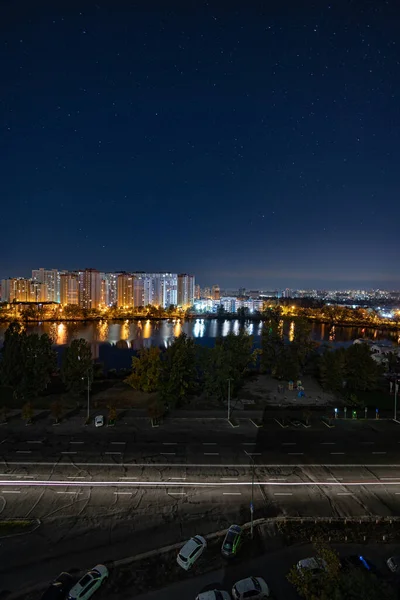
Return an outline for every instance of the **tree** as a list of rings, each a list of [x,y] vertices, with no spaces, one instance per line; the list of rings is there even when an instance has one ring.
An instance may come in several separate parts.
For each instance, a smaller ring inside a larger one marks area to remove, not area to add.
[[[362,343],[360,344],[353,344],[346,350],[345,357],[345,377],[347,390],[352,391],[362,390],[362,391],[374,389],[376,387],[379,373],[379,367],[372,357],[370,349],[367,344]]]
[[[275,377],[280,358],[284,351],[284,341],[280,330],[279,321],[273,318],[272,318],[265,322],[264,321],[261,336],[261,351],[260,370],[264,373],[270,373]]]
[[[236,335],[232,333],[223,338],[218,338],[215,345],[208,354],[205,366],[205,387],[208,394],[215,396],[220,399],[225,399],[227,394],[227,380],[231,378],[231,396],[235,397],[243,384],[245,375],[249,372],[250,368],[254,366],[257,359],[257,351],[253,351],[253,338],[243,331]]]
[[[32,403],[28,402],[23,405],[21,416],[22,414],[22,419],[27,423],[25,424],[29,424],[32,422],[33,410]]]
[[[316,345],[314,341],[311,338],[311,324],[305,318],[300,318],[296,320],[294,330],[294,337],[291,346],[296,356],[301,371],[303,371],[306,364],[306,362]]]
[[[217,319],[220,320],[224,319],[226,316],[226,311],[224,305],[220,304],[217,309],[216,316]]]
[[[319,363],[319,376],[322,387],[326,390],[329,390],[335,392],[341,392],[343,389],[343,382],[345,374],[344,370],[345,364],[345,349],[339,349],[335,351],[329,350],[325,350],[323,354],[321,355]]]
[[[239,307],[237,311],[237,317],[239,321],[243,322],[248,318],[249,314],[249,308],[247,307]]]
[[[50,407],[51,413],[54,419],[56,425],[57,424],[58,424],[60,420],[63,410],[63,406],[61,401],[59,400],[55,400],[51,405]]]
[[[394,600],[398,597],[394,589],[386,582],[379,579],[373,574],[363,569],[354,568],[346,572],[341,573],[337,588],[331,600],[358,600],[361,598],[364,600]]]
[[[62,361],[61,372],[61,378],[68,390],[74,395],[80,395],[86,390],[88,385],[90,386],[93,380],[93,362],[90,344],[81,338],[72,341],[71,345],[65,349]]]
[[[157,421],[163,417],[165,413],[165,407],[163,403],[160,399],[161,398],[157,398],[157,399],[151,402],[148,406],[148,412],[149,416],[153,422]]]
[[[281,380],[291,381],[295,381],[299,376],[300,371],[300,367],[297,354],[294,348],[290,346],[284,348],[277,357],[277,361],[274,372],[274,376]]]
[[[180,336],[175,338],[173,342],[167,349],[162,358],[161,365],[161,374],[159,387],[162,400],[174,406],[181,406],[190,395],[196,392],[197,386],[196,353],[194,340],[183,333]]]
[[[0,423],[5,423],[7,422],[8,408],[6,405],[4,405],[0,407]]]
[[[158,390],[159,386],[161,371],[160,349],[152,346],[153,347],[139,349],[138,356],[132,357],[132,373],[126,378],[125,382],[135,389],[146,392],[154,392]]]
[[[314,545],[315,547],[315,557],[325,565],[325,568],[316,579],[310,570],[304,569],[300,571],[294,565],[287,576],[288,581],[295,587],[300,596],[308,600],[332,600],[339,581],[341,566],[339,555],[326,544],[318,540]]]
[[[111,399],[107,405],[108,411],[108,418],[109,422],[113,423],[116,421],[117,413],[115,403],[115,401]]]
[[[46,388],[56,367],[56,355],[53,349],[51,340],[47,334],[40,335],[36,334],[27,335],[19,323],[11,323],[6,332],[1,354],[0,371],[0,378],[3,385],[11,387],[16,398],[27,399],[35,397]]]

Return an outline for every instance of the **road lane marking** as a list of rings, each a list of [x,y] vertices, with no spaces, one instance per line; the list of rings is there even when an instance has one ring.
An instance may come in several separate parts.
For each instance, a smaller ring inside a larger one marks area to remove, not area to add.
[[[77,454],[77,452],[75,451],[62,451],[61,454],[68,455],[73,454]]]
[[[124,445],[127,443],[123,441],[112,441],[111,444],[114,445]]]
[[[287,481],[287,478],[269,478],[269,481]]]
[[[122,480],[127,480],[129,481],[137,479],[137,477],[120,477],[119,480],[124,481]]]
[[[23,454],[28,454],[33,452],[30,450],[17,450],[16,453]]]
[[[262,453],[260,452],[246,452],[245,450],[245,453],[249,456],[261,456]]]
[[[291,496],[294,494],[290,493],[278,492],[273,494],[276,496]]]
[[[344,496],[349,496],[353,495],[353,493],[347,492],[338,492],[337,495]]]
[[[382,464],[376,463],[328,463],[321,462],[319,463],[264,463],[256,465],[259,468],[291,468],[296,467],[303,468],[317,468],[321,467],[328,468],[343,468],[360,469],[360,467],[369,468],[381,468],[400,469],[400,463],[386,463]],[[118,464],[111,462],[74,462],[74,466],[88,467],[121,468],[121,467],[132,468],[150,468],[171,467],[171,463],[127,463],[123,462]],[[237,462],[228,464],[224,463],[213,464],[209,463],[174,463],[174,468],[184,468],[245,469],[249,470],[249,463],[238,464]],[[54,467],[71,467],[70,463],[53,461],[44,461],[38,462],[34,460],[30,461],[26,460],[20,460],[18,461],[7,461],[7,466],[30,466],[43,467],[47,466]]]
[[[162,455],[176,455],[176,453],[174,452],[163,452]]]
[[[57,494],[65,494],[78,495],[82,494],[82,492],[74,491],[57,491]]]
[[[400,477],[382,477],[378,479],[381,479],[379,480],[386,481],[384,480],[391,481],[395,481],[400,480]]]
[[[332,481],[340,481],[338,480],[342,481],[343,479],[343,477],[328,477],[327,480]]]
[[[204,456],[216,456],[220,454],[218,453],[212,453],[206,452],[205,451]]]
[[[187,495],[186,492],[168,492],[169,495],[180,495],[185,496]]]
[[[117,495],[130,495],[131,497],[132,493],[132,492],[115,491],[114,494]]]
[[[223,495],[241,495],[241,493],[239,492],[223,492]]]
[[[68,476],[68,479],[74,479],[72,480],[79,479],[85,479],[85,477],[83,476]]]
[[[11,494],[16,493],[21,493],[21,491],[19,490],[2,490],[1,493],[7,493]]]
[[[383,451],[382,451],[380,452],[372,452],[373,455],[383,455],[387,453]]]
[[[243,442],[242,445],[251,446],[257,445],[256,444],[256,442]]]
[[[237,481],[238,479],[238,477],[221,477],[220,479],[223,481]]]
[[[186,480],[186,477],[170,477],[167,479],[172,480]]]

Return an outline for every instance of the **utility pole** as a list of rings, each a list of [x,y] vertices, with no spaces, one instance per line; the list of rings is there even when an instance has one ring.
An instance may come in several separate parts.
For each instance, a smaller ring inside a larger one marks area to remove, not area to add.
[[[254,459],[247,451],[246,453],[251,460],[252,470],[251,491],[250,515],[251,521],[251,530],[250,528],[251,539],[253,539],[253,531],[254,509],[254,486],[255,470],[255,466]]]
[[[394,418],[396,421],[397,417],[397,399],[398,387],[398,383],[397,379],[395,379],[394,384],[395,391],[394,392]]]
[[[89,370],[87,373],[87,420],[89,423],[90,413],[90,381]]]

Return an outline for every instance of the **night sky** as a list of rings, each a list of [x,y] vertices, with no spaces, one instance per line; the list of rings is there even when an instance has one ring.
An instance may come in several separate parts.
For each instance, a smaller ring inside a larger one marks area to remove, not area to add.
[[[139,2],[2,0],[0,11],[0,196],[1,200],[0,277],[29,276],[32,268],[169,271],[194,273],[201,286],[216,283],[229,288],[244,286],[254,289],[293,288],[400,288],[400,5],[398,0],[322,1],[147,1]]]

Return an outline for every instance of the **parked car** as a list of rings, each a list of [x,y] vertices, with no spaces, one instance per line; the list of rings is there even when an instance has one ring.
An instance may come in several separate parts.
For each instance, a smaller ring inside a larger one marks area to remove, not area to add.
[[[245,600],[250,597],[253,600],[262,600],[266,599],[270,597],[270,590],[267,584],[263,578],[251,576],[245,579],[236,582],[232,589],[232,595],[235,600]]]
[[[97,415],[94,421],[95,427],[102,427],[104,424],[104,416],[102,415]]]
[[[99,564],[85,574],[71,590],[68,595],[68,600],[87,600],[107,581],[109,573],[106,566]]]
[[[386,562],[387,565],[389,569],[393,572],[399,572],[400,570],[400,556],[391,556]]]
[[[177,563],[185,570],[189,570],[207,547],[207,543],[203,536],[198,535],[191,538],[181,549],[177,557]]]
[[[221,590],[211,590],[213,591],[208,591],[200,593],[196,598],[196,600],[231,600],[231,596],[230,595],[227,591]]]
[[[326,570],[327,566],[325,561],[323,559],[316,557],[311,557],[304,559],[300,560],[297,564],[297,568],[300,573],[307,572],[311,572],[312,577],[316,577]]]
[[[41,597],[41,600],[65,600],[68,592],[71,588],[73,583],[73,578],[70,574],[66,572],[62,572],[49,586],[48,588]]]
[[[376,575],[379,575],[379,572],[375,565],[365,557],[361,555],[349,555],[351,556],[344,557],[341,561],[342,569],[347,570],[354,568],[359,568],[364,569]]]
[[[237,525],[231,525],[228,530],[225,537],[221,548],[221,552],[224,557],[229,558],[236,556],[239,550],[243,540],[243,535],[242,528]]]

